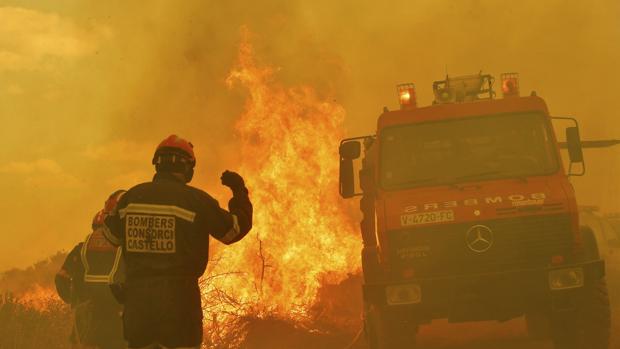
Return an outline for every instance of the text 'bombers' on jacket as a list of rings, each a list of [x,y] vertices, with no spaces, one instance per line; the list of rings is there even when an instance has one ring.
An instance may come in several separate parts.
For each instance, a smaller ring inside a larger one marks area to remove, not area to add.
[[[229,202],[229,212],[221,208],[216,200],[202,190],[187,185],[169,173],[157,173],[152,182],[143,183],[132,188],[121,198],[116,209],[106,219],[103,228],[104,235],[113,244],[122,246],[126,265],[127,281],[153,276],[167,276],[174,277],[183,276],[199,278],[204,272],[208,261],[209,235],[226,244],[230,244],[240,240],[250,231],[252,223],[252,207],[246,191],[241,195],[235,195]]]

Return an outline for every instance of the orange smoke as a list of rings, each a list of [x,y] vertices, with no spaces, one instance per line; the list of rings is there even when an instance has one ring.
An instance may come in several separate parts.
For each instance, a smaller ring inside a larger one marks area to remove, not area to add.
[[[321,99],[313,89],[307,86],[285,87],[274,80],[274,69],[257,64],[252,46],[248,41],[248,30],[242,30],[243,39],[240,45],[238,62],[225,81],[230,88],[238,86],[248,91],[245,109],[235,126],[241,145],[241,165],[239,171],[245,178],[255,210],[253,229],[244,241],[216,252],[203,281],[203,290],[207,320],[232,314],[241,315],[249,311],[253,316],[276,315],[298,320],[307,317],[321,283],[337,283],[359,269],[359,252],[361,247],[355,220],[346,213],[349,209],[338,196],[338,144],[343,135],[344,108],[332,101]]]

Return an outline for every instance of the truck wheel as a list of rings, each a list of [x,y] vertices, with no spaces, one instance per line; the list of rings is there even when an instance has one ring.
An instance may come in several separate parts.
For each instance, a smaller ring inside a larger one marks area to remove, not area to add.
[[[537,340],[546,339],[550,337],[550,323],[548,315],[546,313],[539,311],[532,311],[525,314],[525,319],[527,332],[530,338]]]
[[[600,255],[597,240],[593,230],[588,226],[581,226],[580,229],[583,241],[584,249],[584,261],[592,261],[600,259]]]
[[[415,324],[385,310],[375,307],[371,307],[366,313],[365,324],[365,332],[368,344],[371,349],[416,349],[416,336],[418,328],[417,324]]]
[[[583,299],[578,299],[577,308],[574,312],[570,312],[554,314],[554,318],[552,322],[552,336],[555,349],[609,349],[610,329],[611,323],[610,306],[606,284],[604,278],[592,285],[587,287],[584,291]]]

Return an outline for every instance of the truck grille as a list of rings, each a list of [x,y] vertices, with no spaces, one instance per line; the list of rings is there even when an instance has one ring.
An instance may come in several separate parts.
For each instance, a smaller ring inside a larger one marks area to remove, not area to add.
[[[570,220],[567,214],[547,216],[534,216],[499,219],[490,221],[420,227],[390,232],[389,240],[390,258],[393,271],[399,274],[406,269],[413,269],[415,277],[439,276],[502,271],[523,268],[548,266],[553,255],[561,255],[569,259],[573,246],[573,238],[570,227]],[[478,224],[488,227],[492,231],[493,243],[485,252],[475,252],[467,245],[467,230]]]

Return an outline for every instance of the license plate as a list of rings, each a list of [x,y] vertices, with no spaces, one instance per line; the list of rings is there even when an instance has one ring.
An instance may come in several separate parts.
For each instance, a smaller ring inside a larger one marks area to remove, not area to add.
[[[407,226],[418,225],[443,222],[454,221],[454,211],[450,210],[444,210],[440,211],[436,211],[423,213],[401,215],[401,226]]]

